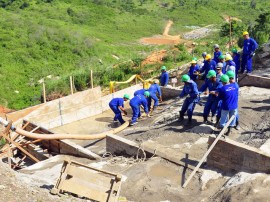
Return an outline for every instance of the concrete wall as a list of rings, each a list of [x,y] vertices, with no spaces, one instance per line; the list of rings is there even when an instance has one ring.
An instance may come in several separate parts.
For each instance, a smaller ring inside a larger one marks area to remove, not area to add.
[[[208,166],[220,169],[224,171],[243,171],[253,173],[257,172],[270,173],[270,156],[256,148],[251,147],[246,145],[229,139],[219,140],[216,145],[210,153],[207,159],[207,164]],[[208,142],[210,146],[216,138],[210,136]]]

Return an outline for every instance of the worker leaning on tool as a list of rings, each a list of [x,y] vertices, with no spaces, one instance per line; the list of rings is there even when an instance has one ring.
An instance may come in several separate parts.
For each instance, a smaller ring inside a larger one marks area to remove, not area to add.
[[[179,113],[180,113],[180,118],[179,120],[180,122],[184,120],[184,115],[187,111],[188,119],[188,120],[189,125],[192,121],[192,117],[194,109],[200,98],[199,99],[199,94],[197,86],[197,85],[192,79],[191,81],[190,77],[186,74],[182,76],[181,81],[184,82],[184,87],[180,95],[180,98],[185,98],[183,97],[187,96],[185,100]]]
[[[132,109],[133,113],[132,118],[130,124],[130,126],[137,124],[137,120],[141,115],[140,110],[140,106],[142,105],[147,116],[149,117],[149,112],[147,99],[150,95],[151,94],[147,91],[145,91],[144,95],[140,95],[140,94],[133,97],[130,101],[130,105]]]
[[[161,70],[160,83],[161,86],[166,87],[168,85],[169,79],[169,74],[166,70],[166,66],[162,66]]]
[[[210,70],[207,75],[208,80],[206,80],[199,90],[199,93],[203,93],[207,88],[209,90],[209,94],[206,102],[205,105],[203,113],[204,122],[207,123],[208,123],[208,117],[211,110],[212,115],[212,119],[211,119],[213,122],[213,118],[216,114],[217,107],[218,105],[218,101],[216,93],[218,89],[222,87],[222,83],[218,82],[216,77],[216,73],[214,70]]]
[[[123,98],[114,98],[110,101],[109,106],[114,113],[115,114],[114,121],[118,121],[117,120],[122,124],[125,123],[125,122],[122,117],[121,111],[123,111],[124,114],[127,115],[127,113],[125,109],[124,108],[124,101],[130,100],[128,99],[130,98],[128,94],[124,94]]]
[[[154,111],[159,104],[159,100],[160,100],[161,103],[162,101],[162,95],[161,90],[159,84],[159,80],[155,79],[153,85],[152,83],[148,90],[148,91],[150,94],[151,95],[147,98],[148,104],[148,108],[150,111],[150,108],[152,113]],[[152,98],[154,101],[154,105],[152,109],[151,109],[151,102]],[[157,94],[159,97],[159,98],[158,100]]]

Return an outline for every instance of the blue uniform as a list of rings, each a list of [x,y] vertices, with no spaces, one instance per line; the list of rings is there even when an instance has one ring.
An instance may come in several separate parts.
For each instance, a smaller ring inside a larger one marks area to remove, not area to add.
[[[132,109],[133,112],[132,119],[131,123],[133,123],[137,122],[137,118],[141,116],[140,110],[140,106],[141,104],[144,108],[145,113],[148,113],[148,106],[147,106],[148,104],[146,99],[145,96],[141,95],[137,95],[130,100],[130,105]]]
[[[221,127],[223,127],[225,126],[227,121],[229,120],[232,115],[237,115],[238,101],[238,95],[239,87],[237,83],[231,83],[233,84],[228,84],[219,89],[219,92],[218,99],[222,101],[221,106],[221,116],[220,123]],[[230,126],[235,126],[236,121],[236,117],[230,124]],[[229,118],[228,120],[228,116],[229,114]]]
[[[217,51],[214,52],[214,56],[213,60],[217,63],[219,62],[219,56],[223,55],[222,54],[222,52],[220,51],[215,52]]]
[[[119,109],[119,105],[120,106],[124,108],[124,99],[122,98],[114,98],[110,101],[109,106],[115,114],[114,121],[118,120],[122,125],[125,122],[122,117],[121,112]]]
[[[146,90],[147,89],[141,89],[139,90],[138,90],[134,92],[134,96],[139,95],[144,95],[144,94]]]
[[[226,74],[226,66],[227,66],[226,62],[223,62],[222,73],[225,74]]]
[[[162,72],[160,78],[160,82],[161,86],[167,86],[169,81],[169,73],[165,71],[166,72]]]
[[[189,70],[188,74],[193,81],[196,81],[198,79],[198,75],[193,74],[196,72],[199,72],[199,66],[198,65],[194,66],[191,65],[189,69]]]
[[[227,66],[226,67],[226,72],[229,71],[233,71],[235,74],[236,70],[236,66],[234,62],[235,61],[230,60],[226,62]],[[235,80],[236,78],[236,73],[234,78]]]
[[[203,116],[206,120],[208,116],[211,110],[212,113],[212,115],[213,117],[216,113],[218,104],[218,100],[216,95],[210,94],[208,95],[207,101],[204,108]],[[199,91],[202,92],[203,92],[208,88],[209,91],[214,91],[216,92],[222,87],[222,83],[218,82],[219,81],[213,82],[211,80],[207,80],[202,86]]]
[[[206,76],[210,70],[215,70],[216,64],[217,63],[213,60],[212,59],[209,63],[207,60],[204,64],[204,65],[200,71],[200,73],[205,72],[204,77],[205,79],[206,77]]]
[[[161,90],[159,85],[154,83],[154,84],[151,85],[148,90],[150,94],[150,97],[147,99],[148,103],[148,108],[150,109],[151,105],[151,101],[153,98],[154,102],[154,108],[159,105],[157,94],[158,94],[160,98],[162,95]]]
[[[189,82],[185,84],[183,89],[180,95],[180,98],[182,98],[187,95],[189,95],[185,100],[182,107],[180,112],[180,116],[184,116],[185,112],[187,111],[188,118],[191,120],[193,112],[197,102],[199,101],[199,94],[198,90],[197,85],[194,81],[190,80]]]
[[[242,59],[241,70],[242,74],[247,68],[247,72],[250,73],[252,72],[252,58],[254,51],[258,48],[258,44],[257,43],[253,38],[249,38],[244,40],[243,51]]]
[[[238,72],[240,68],[240,54],[238,53],[234,53],[233,58],[234,64],[235,62],[235,68],[236,66],[235,73],[237,79],[238,77]]]

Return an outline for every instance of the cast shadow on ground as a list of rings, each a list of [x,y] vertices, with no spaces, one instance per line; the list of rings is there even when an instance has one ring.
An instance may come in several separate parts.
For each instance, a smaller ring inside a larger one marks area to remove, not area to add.
[[[188,120],[187,119],[183,120],[185,121],[179,122],[179,120],[177,120],[167,125],[168,126],[170,127],[165,129],[167,131],[171,131],[180,133],[185,132],[188,130],[193,128],[194,127],[201,125],[201,123],[199,122],[196,121],[198,120],[193,119],[191,124],[188,124]],[[176,126],[178,126],[183,126],[180,128]]]
[[[266,99],[261,101],[253,100],[249,102],[256,103],[263,103],[270,104],[270,99]]]
[[[249,109],[262,112],[262,111],[266,111],[270,110],[270,106],[264,106],[260,107],[256,107],[258,108],[250,107],[242,107],[242,109]]]
[[[101,118],[96,118],[95,121],[102,122],[107,122],[105,123],[112,122],[112,119],[114,118],[110,117],[99,117]]]
[[[40,186],[40,188],[44,188],[45,189],[50,190],[55,186],[53,185],[47,185],[43,184],[45,185]]]

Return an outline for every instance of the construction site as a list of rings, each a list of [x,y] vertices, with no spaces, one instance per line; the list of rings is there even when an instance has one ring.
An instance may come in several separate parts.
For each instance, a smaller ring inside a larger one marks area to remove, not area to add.
[[[239,114],[240,130],[232,130],[228,136],[223,135],[226,129],[218,130],[213,123],[203,124],[202,111],[208,94],[201,95],[201,104],[196,105],[192,125],[186,124],[187,120],[182,123],[178,121],[183,100],[178,98],[183,87],[179,79],[182,75],[188,71],[189,64],[170,70],[170,79],[177,78],[178,82],[172,86],[161,88],[163,101],[150,117],[142,116],[137,125],[129,127],[132,111],[128,103],[124,104],[128,112],[124,118],[126,122],[122,125],[113,121],[114,114],[110,109],[108,105],[112,98],[122,97],[126,93],[132,96],[135,91],[141,89],[151,80],[143,79],[136,75],[126,82],[118,81],[111,82],[111,89],[123,83],[131,83],[129,87],[103,96],[100,86],[18,111],[1,114],[1,136],[5,139],[6,143],[1,149],[0,173],[1,177],[0,190],[1,198],[7,201],[119,201],[123,202],[134,201],[269,201],[270,168],[270,47],[268,42],[254,60],[254,73],[239,75],[240,94],[239,99]]]

